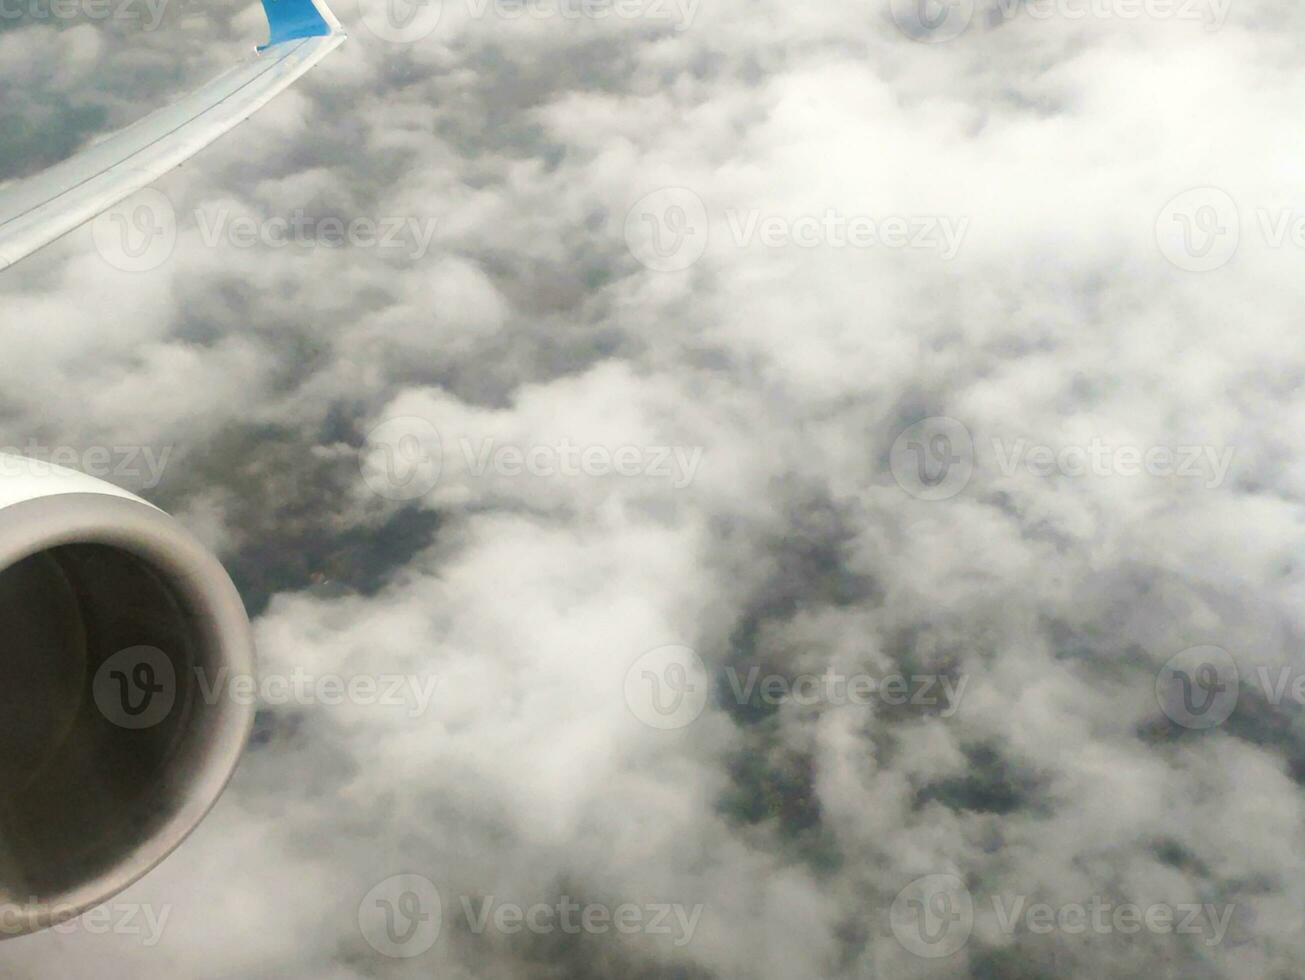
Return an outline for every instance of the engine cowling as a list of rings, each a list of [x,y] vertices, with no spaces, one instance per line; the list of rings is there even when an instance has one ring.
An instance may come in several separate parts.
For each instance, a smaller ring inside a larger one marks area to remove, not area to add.
[[[83,474],[40,462],[0,454],[0,622],[6,627],[0,705],[0,938],[30,933],[76,916],[110,898],[155,867],[185,839],[219,798],[243,751],[255,710],[248,700],[227,696],[232,679],[253,675],[252,633],[242,601],[220,562],[174,519],[132,494]]]

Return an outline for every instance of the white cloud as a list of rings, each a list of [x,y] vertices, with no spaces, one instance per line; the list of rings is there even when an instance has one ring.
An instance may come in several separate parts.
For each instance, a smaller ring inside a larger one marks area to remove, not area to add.
[[[882,8],[705,1],[686,31],[634,20],[476,19],[452,2],[432,37],[406,50],[381,43],[347,10],[353,40],[276,107],[160,185],[183,215],[176,255],[149,276],[112,273],[83,232],[3,276],[5,437],[180,443],[159,493],[273,600],[256,622],[265,672],[399,673],[439,679],[431,710],[417,718],[358,705],[268,708],[248,761],[210,825],[131,895],[177,909],[159,947],[85,934],[36,937],[0,947],[12,970],[351,977],[571,975],[813,977],[1185,972],[1244,979],[1299,967],[1301,744],[1291,704],[1268,705],[1250,682],[1259,667],[1299,669],[1298,636],[1303,345],[1296,343],[1300,255],[1262,235],[1256,213],[1295,207],[1301,72],[1288,40],[1298,13],[1240,3],[1220,30],[1172,19],[988,17],[942,45],[911,42]],[[1240,909],[1233,940],[1211,948],[1184,936],[1004,936],[986,912],[953,959],[920,960],[895,941],[886,917],[899,888],[922,874],[962,875],[982,910],[993,895],[1040,901],[1230,902]],[[793,672],[941,673],[968,681],[955,713],[845,703],[758,711],[715,694],[697,722],[671,733],[642,726],[621,695],[626,671],[642,652],[671,643],[693,646],[715,679],[726,666]],[[181,82],[213,66],[189,17],[157,36],[103,39],[28,25],[0,36],[2,80],[47,91],[55,129],[86,132],[131,117]],[[359,249],[209,247],[186,214],[214,205],[266,220],[299,208],[320,215],[434,219],[430,252],[415,258]],[[459,898],[555,902],[562,893],[590,901],[704,904],[696,937],[472,935]],[[730,216],[819,217],[945,217],[969,222],[954,258],[915,248],[738,245]],[[446,926],[434,949],[411,962],[380,957],[358,932],[356,905],[374,884],[400,871],[427,875],[442,891]],[[691,481],[474,470],[476,448],[556,449],[574,446],[703,449]],[[1234,454],[1224,479],[1003,469],[996,448],[1205,446]],[[1156,671],[1178,651],[1207,643],[1229,650],[1245,683],[1237,713],[1212,733],[1181,730],[1159,710]],[[1175,194],[1208,184],[1227,190],[1243,213],[1238,254],[1213,273],[1178,269],[1157,248],[1156,221]],[[929,415],[961,421],[975,446],[973,476],[950,500],[920,500],[897,483],[890,458],[899,433]],[[628,209],[666,186],[691,189],[708,216],[703,257],[680,272],[652,272],[626,246]],[[378,422],[420,417],[439,433],[440,473],[425,493],[376,494],[386,447],[364,442]],[[257,33],[258,17],[242,7],[221,30],[224,46]],[[102,125],[77,115],[89,103],[107,107]]]

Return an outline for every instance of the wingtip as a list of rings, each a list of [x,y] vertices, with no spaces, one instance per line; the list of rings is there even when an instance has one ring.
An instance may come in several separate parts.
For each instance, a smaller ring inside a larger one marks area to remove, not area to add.
[[[343,29],[338,19],[323,0],[262,0],[269,26],[269,40],[258,48],[260,52],[281,43],[297,39],[322,36],[343,35]]]

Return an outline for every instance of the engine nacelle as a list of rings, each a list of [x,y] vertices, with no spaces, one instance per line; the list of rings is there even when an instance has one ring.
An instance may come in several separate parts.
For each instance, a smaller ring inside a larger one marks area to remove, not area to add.
[[[195,828],[220,796],[243,751],[255,710],[251,704],[225,695],[232,678],[253,675],[253,647],[249,621],[240,597],[222,566],[195,538],[162,511],[119,488],[82,474],[40,462],[0,455],[0,622],[5,625],[0,711],[0,939],[48,927],[102,903],[156,866]]]

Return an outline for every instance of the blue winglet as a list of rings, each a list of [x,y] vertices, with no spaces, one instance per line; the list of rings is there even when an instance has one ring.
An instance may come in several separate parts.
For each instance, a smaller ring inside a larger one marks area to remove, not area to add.
[[[270,36],[268,42],[257,49],[261,51],[285,41],[301,38],[328,35],[332,33],[332,27],[323,16],[313,0],[262,0],[270,28]]]

